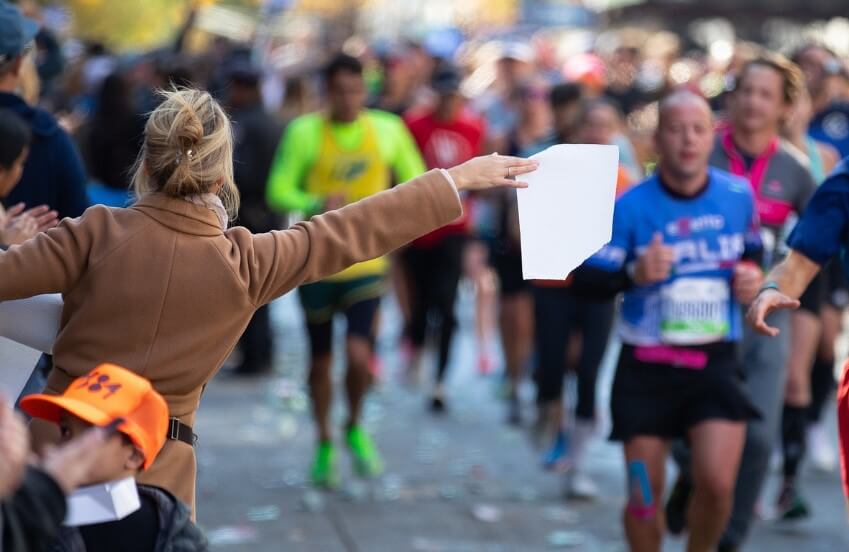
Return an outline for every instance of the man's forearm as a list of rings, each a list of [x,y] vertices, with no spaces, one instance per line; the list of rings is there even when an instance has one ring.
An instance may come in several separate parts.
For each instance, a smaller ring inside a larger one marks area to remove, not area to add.
[[[798,299],[803,293],[820,270],[820,266],[803,254],[792,249],[787,258],[772,269],[766,278],[767,282],[774,282],[782,293],[794,299]]]

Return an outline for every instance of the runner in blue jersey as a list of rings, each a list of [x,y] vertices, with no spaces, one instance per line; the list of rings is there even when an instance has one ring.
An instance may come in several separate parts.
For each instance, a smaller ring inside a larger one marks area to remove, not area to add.
[[[741,336],[741,307],[754,297],[764,277],[758,267],[761,251],[754,198],[748,183],[723,171],[707,167],[714,133],[710,109],[705,99],[688,92],[678,92],[661,102],[656,144],[661,159],[658,173],[624,194],[615,205],[612,241],[574,274],[576,284],[586,292],[601,295],[624,291],[620,328],[623,343],[612,392],[613,439],[624,441],[630,497],[625,510],[625,529],[631,550],[660,550],[665,521],[658,507],[663,495],[666,461],[672,439],[687,437],[691,443],[694,491],[689,510],[689,552],[714,551],[731,511],[733,491],[745,436],[746,421],[759,415],[742,389],[736,344]]]

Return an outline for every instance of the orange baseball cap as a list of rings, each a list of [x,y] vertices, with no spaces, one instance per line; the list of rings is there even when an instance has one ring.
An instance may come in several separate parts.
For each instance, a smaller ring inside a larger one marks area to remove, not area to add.
[[[144,456],[144,469],[148,468],[164,445],[168,428],[169,416],[168,406],[162,396],[154,389],[149,381],[133,372],[112,364],[102,364],[87,374],[74,380],[61,395],[34,394],[24,397],[20,403],[20,408],[30,416],[58,423],[64,411],[96,426],[105,426],[117,419],[124,419],[117,426],[118,430],[127,435]]]

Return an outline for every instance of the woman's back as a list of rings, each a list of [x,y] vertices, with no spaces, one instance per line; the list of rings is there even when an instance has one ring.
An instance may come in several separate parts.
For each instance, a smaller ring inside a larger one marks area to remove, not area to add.
[[[255,308],[246,287],[249,283],[241,267],[240,246],[251,250],[252,237],[241,229],[223,233],[213,212],[184,200],[153,194],[129,209],[91,208],[75,227],[75,242],[89,247],[85,268],[66,294],[62,328],[54,347],[55,370],[48,384],[51,390],[60,391],[72,379],[106,359],[145,375],[165,397],[174,416],[179,416],[195,410],[201,385],[211,377],[231,351]]]

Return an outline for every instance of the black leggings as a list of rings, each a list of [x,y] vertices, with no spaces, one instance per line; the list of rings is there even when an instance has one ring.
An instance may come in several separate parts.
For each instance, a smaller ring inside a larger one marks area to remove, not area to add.
[[[410,296],[411,310],[410,322],[406,332],[415,347],[419,348],[424,345],[428,328],[429,316],[434,313],[438,319],[438,360],[436,377],[438,382],[442,382],[446,371],[452,338],[457,324],[454,310],[458,284],[461,275],[464,240],[463,236],[447,236],[432,247],[426,248],[413,246],[406,249],[402,255],[409,275],[408,280],[411,284]]]
[[[538,365],[536,373],[537,401],[543,403],[561,400],[563,391],[566,362],[570,335],[575,332],[582,332],[582,345],[580,359],[577,369],[578,387],[578,399],[575,411],[576,417],[585,420],[593,420],[595,416],[596,381],[599,365],[603,359],[614,317],[614,300],[595,301],[582,298],[573,293],[569,288],[534,286],[536,343]]]

